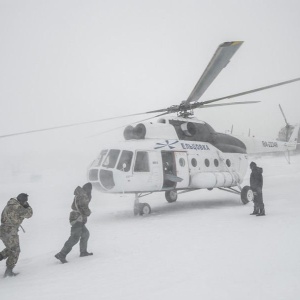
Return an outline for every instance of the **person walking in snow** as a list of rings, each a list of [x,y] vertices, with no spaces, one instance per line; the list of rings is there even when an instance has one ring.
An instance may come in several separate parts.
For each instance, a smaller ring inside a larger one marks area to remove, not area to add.
[[[67,263],[66,257],[68,253],[72,250],[73,246],[77,244],[80,240],[79,246],[80,250],[80,257],[90,256],[94,254],[88,252],[87,249],[88,240],[90,235],[88,230],[85,225],[87,223],[87,219],[90,215],[91,211],[89,208],[89,204],[91,200],[92,184],[87,182],[82,188],[79,186],[75,189],[74,194],[75,196],[71,207],[72,209],[69,219],[71,226],[71,233],[69,239],[65,243],[63,247],[60,252],[54,256],[63,263]]]
[[[253,213],[250,214],[252,215],[261,216],[265,216],[265,210],[263,200],[262,188],[263,186],[263,179],[262,172],[263,174],[263,169],[257,166],[255,162],[250,162],[250,167],[252,171],[250,177],[250,186],[253,192],[254,196],[254,201],[253,199],[254,205],[254,209]]]
[[[14,273],[13,270],[19,258],[20,250],[18,231],[21,224],[25,218],[31,218],[33,214],[33,210],[28,203],[28,194],[22,193],[15,198],[10,199],[2,212],[1,216],[0,237],[4,244],[6,248],[0,252],[0,261],[6,259],[6,270],[3,277],[11,276],[9,277],[15,276],[19,273]]]

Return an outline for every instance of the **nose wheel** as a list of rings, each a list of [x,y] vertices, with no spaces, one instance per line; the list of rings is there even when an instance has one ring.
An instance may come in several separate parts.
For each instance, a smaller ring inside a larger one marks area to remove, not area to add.
[[[151,208],[149,204],[147,203],[141,203],[139,202],[139,198],[138,194],[135,194],[134,209],[134,215],[149,215],[151,212]]]

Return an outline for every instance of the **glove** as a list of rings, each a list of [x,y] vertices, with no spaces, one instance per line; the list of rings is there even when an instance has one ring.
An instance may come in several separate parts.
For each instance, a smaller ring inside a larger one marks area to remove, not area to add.
[[[27,201],[22,204],[22,205],[24,208],[28,208],[29,207],[29,203]]]

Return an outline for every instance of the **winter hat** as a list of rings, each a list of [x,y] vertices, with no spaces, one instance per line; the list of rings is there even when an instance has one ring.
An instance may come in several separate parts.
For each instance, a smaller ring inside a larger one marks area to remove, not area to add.
[[[88,183],[84,184],[82,188],[87,192],[90,192],[92,189],[92,185],[89,181]]]
[[[250,168],[256,167],[257,166],[255,162],[251,162],[250,164]]]
[[[26,193],[22,193],[17,196],[17,200],[21,203],[23,203],[27,201],[28,199],[28,195]]]

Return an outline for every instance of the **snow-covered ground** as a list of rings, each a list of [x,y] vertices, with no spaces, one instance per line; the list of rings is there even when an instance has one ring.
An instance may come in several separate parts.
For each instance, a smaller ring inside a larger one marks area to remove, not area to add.
[[[68,257],[69,264],[62,264],[53,257],[61,248],[68,237],[70,228],[68,220],[74,187],[85,183],[84,174],[76,178],[76,166],[65,166],[66,170],[51,168],[43,174],[17,177],[13,173],[9,179],[2,178],[0,189],[0,202],[2,210],[9,198],[21,192],[27,192],[35,215],[23,223],[26,233],[20,231],[21,255],[15,270],[21,274],[15,278],[0,278],[0,300],[28,300],[127,299],[184,299],[277,300],[300,299],[300,203],[299,199],[300,155],[293,156],[289,165],[283,157],[271,157],[255,158],[256,163],[264,169],[264,199],[267,217],[250,216],[252,204],[242,205],[238,196],[218,190],[210,191],[205,190],[182,194],[176,203],[168,204],[164,199],[164,193],[157,193],[142,199],[151,205],[153,213],[149,216],[133,217],[133,196],[108,195],[94,192],[91,204],[92,213],[87,225],[91,234],[88,250],[93,252],[94,256],[80,258],[77,244]],[[4,273],[5,264],[2,260],[0,264],[0,273]],[[249,185],[249,171],[242,185]]]

